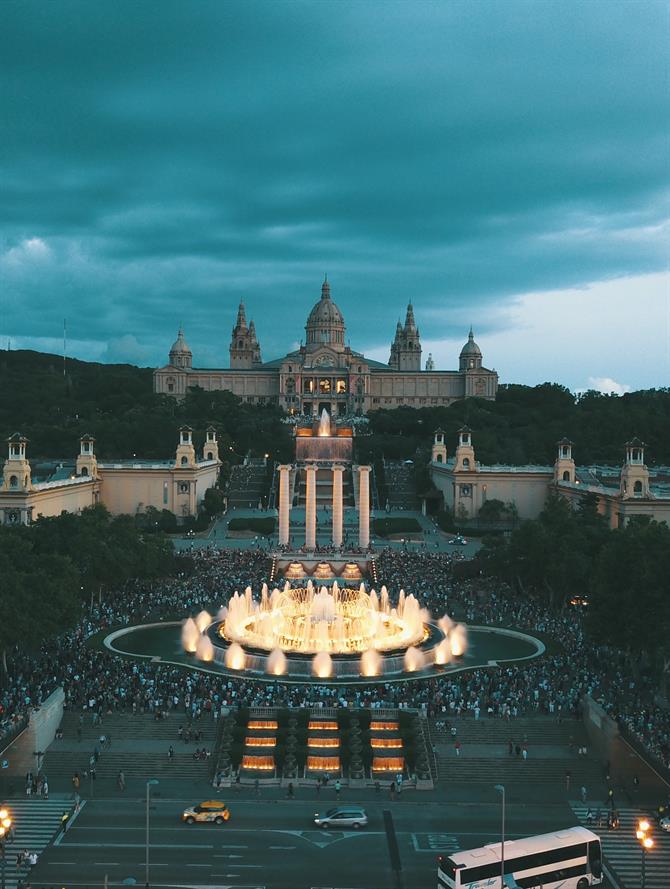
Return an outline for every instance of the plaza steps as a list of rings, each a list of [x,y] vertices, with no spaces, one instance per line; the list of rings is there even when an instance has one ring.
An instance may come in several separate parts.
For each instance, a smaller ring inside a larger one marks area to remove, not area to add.
[[[531,746],[546,744],[566,747],[566,753],[570,751],[570,746],[588,746],[588,738],[582,722],[578,719],[570,718],[557,722],[555,717],[536,716],[507,719],[484,717],[477,720],[470,713],[462,717],[439,717],[428,720],[432,742],[454,744],[450,729],[455,726],[458,738],[464,745],[470,742],[480,744],[484,743],[499,744],[502,752],[507,756],[507,745],[510,737],[516,745],[526,740],[530,750]],[[436,726],[441,721],[446,724],[442,730]]]
[[[233,466],[228,484],[227,496],[229,509],[235,507],[256,508],[260,502],[268,495],[267,468],[263,462],[253,463]]]
[[[384,461],[384,476],[389,509],[417,510],[421,508],[421,504],[416,492],[413,473],[414,466],[406,464],[401,461]],[[386,505],[381,503],[379,508],[384,509]]]
[[[573,719],[558,723],[555,718],[533,717],[508,720],[485,718],[477,720],[470,717],[451,719],[448,725],[456,728],[456,737],[452,735],[449,727],[438,728],[436,724],[442,720],[429,720],[429,736],[436,755],[439,781],[446,783],[464,783],[476,785],[503,783],[510,786],[533,783],[567,790],[566,772],[570,771],[570,788],[575,794],[583,784],[591,791],[604,788],[602,768],[596,756],[577,756],[577,748],[589,743],[582,723]],[[508,742],[511,737],[514,745],[527,743],[528,759],[508,753]],[[457,739],[461,743],[460,756],[456,755],[455,743]]]
[[[166,720],[155,721],[151,714],[116,713],[105,716],[102,725],[93,726],[88,714],[82,727],[82,740],[78,742],[79,712],[66,711],[61,724],[64,739],[54,740],[48,750],[41,768],[50,780],[60,777],[70,778],[76,770],[81,774],[89,768],[89,759],[102,734],[111,737],[111,747],[101,750],[96,768],[97,778],[115,778],[123,770],[126,779],[167,776],[184,778],[205,779],[210,775],[213,761],[217,723],[208,715],[192,723],[192,728],[202,731],[202,739],[187,743],[178,740],[178,726],[186,728],[189,724],[182,714],[170,713]],[[193,751],[204,746],[213,754],[208,760],[193,760]],[[168,749],[171,744],[175,752],[172,759],[168,759]]]

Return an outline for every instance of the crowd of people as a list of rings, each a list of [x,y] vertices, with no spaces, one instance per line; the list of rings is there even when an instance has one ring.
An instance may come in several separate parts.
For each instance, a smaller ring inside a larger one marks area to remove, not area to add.
[[[215,672],[202,672],[144,660],[133,661],[85,643],[98,630],[135,623],[184,618],[206,608],[216,608],[234,592],[250,585],[257,596],[270,571],[270,560],[264,551],[219,550],[213,547],[185,555],[184,573],[157,581],[135,581],[105,595],[101,603],[85,613],[76,628],[58,638],[47,640],[36,654],[21,648],[9,653],[7,681],[0,690],[2,713],[9,721],[20,720],[32,707],[38,707],[58,685],[64,688],[66,708],[92,715],[120,711],[153,713],[157,718],[166,712],[179,711],[189,722],[205,716],[217,718],[230,706],[310,706],[419,707],[438,718],[472,714],[508,718],[532,713],[553,714],[558,717],[579,716],[581,698],[588,693],[643,743],[665,765],[670,767],[670,713],[653,702],[656,690],[652,677],[633,679],[625,654],[593,643],[585,637],[582,615],[573,610],[551,612],[546,606],[486,578],[458,579],[453,570],[453,556],[441,553],[383,550],[376,561],[375,574],[395,600],[401,588],[413,593],[436,618],[446,613],[465,623],[515,627],[552,637],[560,643],[558,653],[522,663],[467,671],[403,683],[383,682],[367,685],[337,686],[263,682],[244,675],[235,678]]]

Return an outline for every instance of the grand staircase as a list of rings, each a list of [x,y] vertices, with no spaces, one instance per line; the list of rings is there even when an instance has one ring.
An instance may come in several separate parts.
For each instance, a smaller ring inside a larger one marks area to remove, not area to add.
[[[52,783],[55,778],[71,778],[76,771],[81,775],[90,768],[90,759],[96,745],[101,749],[96,766],[96,779],[115,779],[122,770],[126,779],[168,776],[204,780],[209,778],[213,764],[217,722],[207,714],[190,724],[191,731],[202,732],[201,740],[178,741],[178,727],[185,729],[190,725],[182,714],[170,713],[167,718],[156,722],[151,714],[133,714],[126,712],[105,716],[102,725],[93,726],[90,715],[86,714],[82,731],[82,739],[78,742],[79,713],[66,711],[62,722],[63,738],[52,743],[45,756],[42,769]],[[203,760],[193,758],[194,750],[205,747],[211,751],[213,757]],[[102,746],[98,740],[102,734],[111,739],[111,746]],[[170,759],[167,753],[171,744],[175,755]]]
[[[582,722],[572,719],[558,723],[555,717],[530,717],[507,720],[488,718],[476,720],[469,714],[467,717],[447,719],[447,724],[443,727],[441,718],[428,720],[430,740],[436,755],[438,776],[441,783],[465,783],[475,785],[490,785],[501,783],[511,787],[535,782],[542,786],[549,785],[567,790],[577,796],[582,785],[590,791],[603,787],[602,769],[596,757],[588,751],[586,756],[577,754],[578,748],[589,744]],[[526,760],[515,752],[510,755],[507,748],[511,738],[514,747],[527,745],[528,755]],[[460,742],[460,755],[456,754],[456,741]],[[451,732],[452,727],[457,728],[455,737]]]
[[[227,491],[228,503],[229,508],[237,507],[254,508],[268,495],[267,467],[263,459],[251,461],[242,465],[237,465],[232,467]]]

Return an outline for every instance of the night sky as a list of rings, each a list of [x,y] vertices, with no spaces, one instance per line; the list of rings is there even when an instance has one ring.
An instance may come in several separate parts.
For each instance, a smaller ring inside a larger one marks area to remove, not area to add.
[[[161,365],[182,321],[197,366],[227,366],[230,332],[240,298],[255,321],[265,361],[297,347],[326,271],[334,299],[343,311],[352,348],[386,362],[397,319],[412,299],[426,357],[431,350],[439,369],[453,369],[471,323],[487,366],[497,368],[502,382],[559,382],[571,387],[619,391],[670,385],[669,185],[670,165],[668,66],[670,5],[666,2],[399,2],[165,2],[23,2],[3,1],[0,10],[0,346],[60,351],[65,317],[71,355],[85,359]]]

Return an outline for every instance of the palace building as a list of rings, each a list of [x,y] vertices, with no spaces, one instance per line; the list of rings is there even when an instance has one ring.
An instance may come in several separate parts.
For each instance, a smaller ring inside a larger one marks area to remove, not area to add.
[[[102,503],[112,515],[144,513],[148,507],[173,512],[179,520],[197,515],[207,489],[215,486],[221,464],[216,433],[213,427],[207,429],[201,458],[197,457],[190,427],[181,427],[174,460],[99,462],[95,454],[93,437],[87,434],[80,439],[80,452],[72,466],[44,480],[35,479],[27,455],[28,439],[16,432],[7,440],[8,450],[0,481],[0,525],[30,524],[38,518],[56,516],[63,512],[80,513],[83,509]]]
[[[554,491],[567,499],[576,507],[584,497],[593,496],[599,513],[606,517],[610,528],[623,527],[632,516],[646,516],[652,520],[670,522],[670,471],[666,468],[649,469],[644,460],[645,444],[635,437],[624,444],[625,456],[621,469],[608,466],[580,466],[575,463],[572,442],[564,438],[557,443],[556,459],[553,465],[483,465],[476,459],[471,429],[462,426],[458,434],[458,444],[452,457],[448,457],[444,431],[435,431],[430,468],[432,480],[443,496],[445,506],[461,521],[477,519],[480,509],[490,499],[514,505],[519,519],[536,519],[543,509],[550,491]]]
[[[484,366],[482,353],[471,330],[460,355],[458,370],[436,370],[430,354],[422,368],[422,346],[412,304],[408,304],[404,325],[398,321],[387,364],[367,358],[347,345],[345,322],[341,311],[332,299],[329,282],[324,280],[320,299],[309,313],[305,327],[306,337],[300,348],[278,359],[263,363],[254,321],[246,322],[245,304],[240,304],[229,347],[230,365],[227,369],[206,369],[193,367],[193,355],[180,328],[177,339],[170,350],[167,365],[154,371],[154,391],[182,399],[192,386],[211,391],[229,391],[247,402],[277,404],[289,413],[315,417],[325,410],[334,418],[350,415],[361,415],[375,409],[445,405],[470,397],[496,399],[498,374]]]

